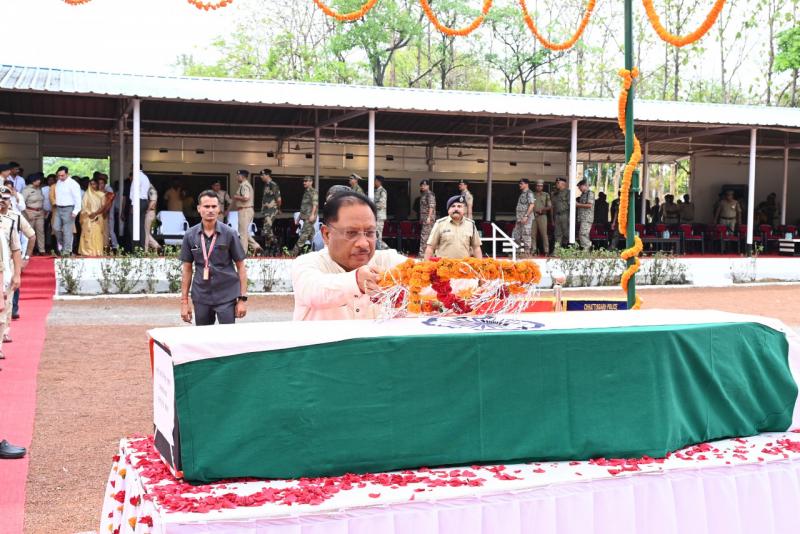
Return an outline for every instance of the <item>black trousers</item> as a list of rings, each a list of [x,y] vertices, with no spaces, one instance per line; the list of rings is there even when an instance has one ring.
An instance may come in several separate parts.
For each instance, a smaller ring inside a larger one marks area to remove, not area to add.
[[[194,303],[195,324],[198,326],[213,325],[216,321],[220,324],[233,324],[235,321],[235,315],[236,299],[230,302],[222,304],[211,305],[199,303]]]
[[[132,252],[136,248],[144,248],[145,233],[144,226],[144,222],[145,216],[149,202],[140,198],[139,203],[140,207],[139,234],[139,239],[134,242],[133,239],[133,210],[129,202],[125,209],[124,244],[127,250]]]

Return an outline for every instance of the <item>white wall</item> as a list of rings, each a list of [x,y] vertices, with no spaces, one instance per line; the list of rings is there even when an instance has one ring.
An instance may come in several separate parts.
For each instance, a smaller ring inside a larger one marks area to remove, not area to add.
[[[277,143],[273,141],[255,141],[228,139],[206,139],[171,137],[142,137],[142,161],[145,168],[153,171],[180,172],[233,173],[236,169],[244,168],[254,172],[266,167],[272,168],[277,173],[301,176],[314,174],[313,159],[306,159],[305,154],[313,151],[313,142],[291,141],[284,148],[289,147],[289,154],[284,153],[281,159],[267,157],[267,152],[277,152]],[[435,148],[433,169],[429,172],[424,147],[399,145],[387,146],[378,145],[376,149],[376,172],[390,178],[397,177],[452,179],[465,178],[476,181],[486,180],[487,165],[476,160],[488,158],[487,150],[455,147]],[[40,171],[42,155],[117,158],[119,153],[117,139],[106,136],[35,134],[27,132],[20,133],[0,130],[0,161],[13,159],[23,164],[27,173]],[[494,179],[500,181],[514,181],[522,177],[552,179],[566,174],[568,154],[563,152],[494,150]],[[367,145],[327,143],[321,145],[320,167],[322,175],[347,177],[351,172],[367,175]],[[130,139],[128,138],[126,165],[130,164]],[[112,175],[116,174],[117,164],[112,160]],[[353,159],[346,159],[346,153],[353,153]],[[386,160],[386,155],[393,155],[393,161]],[[418,183],[412,182],[412,190]],[[517,166],[508,165],[513,161]]]
[[[749,173],[749,157],[708,157],[698,156],[693,158],[693,174],[691,184],[691,195],[695,203],[695,221],[710,223],[713,216],[713,207],[722,186],[728,184],[740,184],[747,185]],[[758,158],[756,164],[756,179],[755,200],[756,206],[765,199],[769,193],[775,192],[780,203],[782,194],[783,180],[783,161],[782,152],[776,152],[781,158]],[[787,198],[787,224],[796,224],[800,218],[800,161],[789,160],[789,182]],[[746,222],[745,216],[742,222]]]

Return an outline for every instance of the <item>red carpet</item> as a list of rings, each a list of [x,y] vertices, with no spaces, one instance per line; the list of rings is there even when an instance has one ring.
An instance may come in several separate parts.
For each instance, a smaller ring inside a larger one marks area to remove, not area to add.
[[[12,322],[11,335],[14,342],[3,345],[6,358],[0,362],[0,440],[5,439],[14,444],[29,448],[32,438],[36,401],[36,383],[38,366],[44,342],[47,316],[52,306],[52,301],[55,289],[54,260],[48,257],[33,257],[23,273],[20,300],[20,319]],[[27,457],[20,460],[0,460],[0,534],[20,533],[23,528],[25,489],[29,461]]]

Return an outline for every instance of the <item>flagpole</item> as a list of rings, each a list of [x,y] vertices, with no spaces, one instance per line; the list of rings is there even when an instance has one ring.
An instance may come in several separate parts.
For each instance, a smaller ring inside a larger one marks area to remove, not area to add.
[[[632,0],[624,0],[625,48],[625,68],[630,72],[634,66],[633,49],[633,9]],[[636,194],[639,190],[639,177],[638,170],[635,170],[632,177],[632,182],[629,195],[626,245],[628,249],[634,246],[636,211]],[[625,154],[626,162],[630,161],[634,148],[634,99],[635,87],[632,82],[628,95],[626,109]],[[628,286],[627,303],[629,309],[633,308],[636,301],[635,275],[630,278]],[[629,266],[636,261],[632,258],[627,260]]]

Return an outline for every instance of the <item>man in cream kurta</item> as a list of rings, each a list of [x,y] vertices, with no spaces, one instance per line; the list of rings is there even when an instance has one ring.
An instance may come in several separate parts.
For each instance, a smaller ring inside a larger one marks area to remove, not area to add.
[[[376,206],[366,197],[353,192],[334,195],[327,201],[323,209],[324,224],[321,230],[326,249],[304,255],[294,260],[291,273],[295,300],[293,320],[376,319],[380,308],[371,302],[371,295],[378,290],[378,282],[385,271],[407,259],[393,250],[376,251]]]
[[[296,259],[292,268],[292,278],[295,302],[293,320],[330,320],[353,319],[377,319],[379,308],[371,302],[369,294],[363,293],[359,283],[356,279],[356,271],[347,271],[331,258],[327,248],[319,251],[303,255]],[[387,270],[408,259],[393,250],[376,251],[367,265],[380,272]]]

